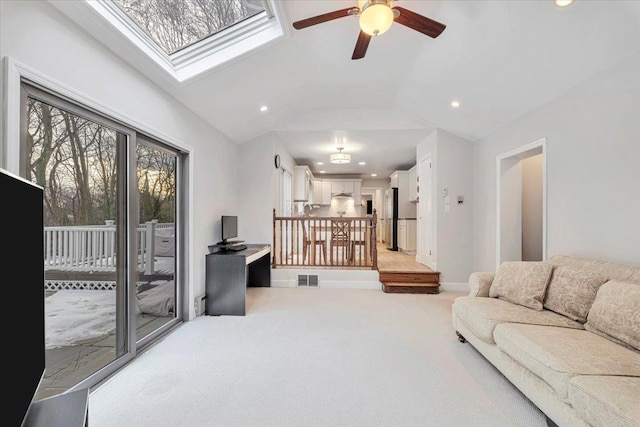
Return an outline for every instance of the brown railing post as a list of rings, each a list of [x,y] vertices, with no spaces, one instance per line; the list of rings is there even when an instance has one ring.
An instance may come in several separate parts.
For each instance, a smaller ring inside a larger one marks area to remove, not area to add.
[[[372,221],[371,230],[372,228],[371,235],[372,259],[372,269],[377,271],[377,217],[377,213],[376,209],[373,209]]]
[[[276,210],[274,207],[273,212],[273,247],[272,268],[276,269],[276,251],[277,253],[276,244]]]

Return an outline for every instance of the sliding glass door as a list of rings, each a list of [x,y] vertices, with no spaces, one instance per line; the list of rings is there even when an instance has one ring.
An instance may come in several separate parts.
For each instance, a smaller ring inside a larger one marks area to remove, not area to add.
[[[179,181],[181,153],[105,116],[40,88],[24,83],[22,101],[21,175],[44,188],[45,326],[46,374],[35,398],[39,399],[81,387],[90,387],[98,383],[134,357],[138,349],[164,333],[181,320],[178,270],[180,250]]]
[[[177,317],[179,304],[179,296],[176,285],[176,276],[177,264],[176,251],[179,233],[176,227],[178,215],[178,205],[177,201],[179,153],[146,136],[138,135],[136,149],[137,178],[139,207],[138,221],[140,225],[137,234],[139,264],[145,266],[137,271],[136,296],[137,309],[136,322],[138,340],[144,340]]]

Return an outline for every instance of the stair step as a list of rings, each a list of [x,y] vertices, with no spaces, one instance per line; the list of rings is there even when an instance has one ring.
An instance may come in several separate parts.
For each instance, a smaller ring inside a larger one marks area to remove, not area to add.
[[[438,294],[440,285],[439,283],[435,283],[395,282],[382,282],[383,286],[382,286],[384,293],[394,293],[417,294]]]
[[[440,279],[440,272],[385,272],[379,271],[379,280],[384,283],[389,282],[412,283],[439,283]]]

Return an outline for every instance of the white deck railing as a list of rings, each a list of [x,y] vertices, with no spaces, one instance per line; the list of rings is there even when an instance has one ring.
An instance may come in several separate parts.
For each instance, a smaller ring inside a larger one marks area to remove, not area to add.
[[[55,269],[85,271],[113,271],[116,267],[116,229],[114,221],[110,220],[104,225],[78,226],[60,226],[44,228],[44,257],[45,269]],[[160,224],[154,220],[141,225],[136,229],[137,253],[137,260],[138,270],[150,275],[155,271],[156,243],[156,233],[158,229],[173,229],[174,223],[166,223]]]

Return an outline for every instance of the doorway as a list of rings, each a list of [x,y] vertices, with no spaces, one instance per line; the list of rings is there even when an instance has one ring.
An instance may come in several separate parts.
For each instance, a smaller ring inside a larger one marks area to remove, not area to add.
[[[381,205],[382,197],[382,189],[378,187],[363,187],[361,190],[361,216],[373,216],[374,210],[377,216],[376,231],[376,241],[380,242],[384,240],[382,234],[381,224],[384,218]]]
[[[546,259],[546,140],[544,138],[496,157],[497,194],[496,257],[496,269],[505,261],[541,261]]]

